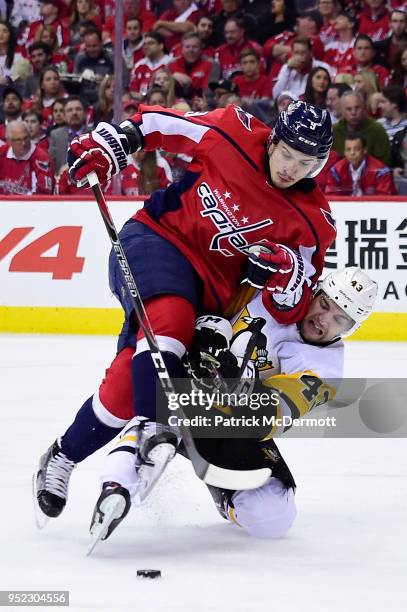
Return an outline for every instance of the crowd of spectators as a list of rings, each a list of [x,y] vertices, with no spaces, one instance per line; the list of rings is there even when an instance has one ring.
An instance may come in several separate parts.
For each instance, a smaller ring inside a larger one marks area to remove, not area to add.
[[[135,114],[140,104],[159,105],[181,111],[203,112],[235,103],[272,127],[279,112],[296,100],[305,100],[329,111],[333,122],[334,144],[328,163],[318,179],[328,194],[346,196],[407,194],[407,0],[123,0],[122,49],[122,88],[120,92],[122,120]],[[69,179],[65,153],[72,138],[89,130],[100,121],[113,121],[115,93],[115,0],[0,0],[0,194],[76,194],[81,192]],[[132,155],[120,185],[124,195],[147,194],[181,177],[190,160],[185,156],[160,151]],[[107,193],[113,185],[105,185]]]

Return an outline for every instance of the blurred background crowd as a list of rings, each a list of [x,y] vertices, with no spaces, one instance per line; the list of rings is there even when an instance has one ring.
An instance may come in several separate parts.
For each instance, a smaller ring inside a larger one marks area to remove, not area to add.
[[[329,111],[334,125],[334,145],[328,162],[318,181],[327,194],[349,196],[407,194],[407,0],[122,0],[122,39],[115,45],[116,9],[115,0],[0,0],[0,194],[85,194],[69,181],[65,153],[72,138],[89,130],[100,121],[113,121],[115,95],[120,98],[119,122],[135,114],[141,104],[158,105],[180,111],[203,112],[235,103],[272,127],[278,113],[295,100],[305,100]],[[129,158],[129,166],[122,174],[119,192],[124,195],[148,194],[181,178],[190,160],[185,156],[157,151],[137,153]],[[119,86],[116,77],[118,56],[121,60]],[[111,193],[114,187],[108,183],[104,190]]]

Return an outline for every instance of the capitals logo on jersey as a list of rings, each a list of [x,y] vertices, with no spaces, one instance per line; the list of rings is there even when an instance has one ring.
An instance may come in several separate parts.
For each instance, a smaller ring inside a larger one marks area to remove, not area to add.
[[[245,224],[239,228],[240,223],[224,202],[223,205],[224,211],[218,205],[218,201],[208,183],[204,182],[197,187],[197,193],[200,198],[204,208],[200,213],[202,217],[209,217],[218,231],[212,238],[209,249],[219,251],[223,255],[228,257],[233,256],[233,252],[223,246],[224,239],[234,248],[248,255],[248,250],[251,245],[246,239],[244,234],[260,229],[272,224],[274,222],[269,218],[253,224],[247,224],[249,218],[245,218]]]
[[[234,108],[237,116],[239,120],[248,131],[252,131],[251,124],[251,120],[253,116],[249,113],[245,111],[240,107],[239,106],[235,106]]]

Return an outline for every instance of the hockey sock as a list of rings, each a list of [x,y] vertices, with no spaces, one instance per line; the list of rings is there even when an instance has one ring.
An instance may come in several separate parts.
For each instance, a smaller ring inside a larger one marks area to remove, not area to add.
[[[133,358],[132,363],[133,385],[134,392],[135,414],[138,416],[142,416],[156,421],[156,406],[165,406],[166,402],[165,395],[158,381],[156,369],[149,350],[136,354]],[[183,372],[181,364],[181,359],[174,353],[162,351],[162,355],[169,374],[171,378],[180,378]]]
[[[146,310],[169,374],[171,378],[180,378],[184,375],[180,360],[193,338],[195,318],[195,310],[192,304],[184,298],[172,295],[165,295],[152,298],[146,303]],[[156,406],[167,406],[165,395],[158,381],[157,374],[144,333],[140,329],[137,338],[137,348],[132,360],[132,374],[135,415],[146,417],[156,421]]]
[[[108,455],[102,472],[101,479],[102,483],[109,482],[115,482],[128,489],[131,497],[136,494],[138,483],[138,478],[135,459],[136,449],[138,443],[137,428],[137,420],[133,419],[127,426]]]
[[[93,406],[94,400],[94,395],[86,401],[78,412],[73,422],[62,437],[60,443],[62,452],[72,461],[76,463],[82,461],[89,456],[112,440],[120,431],[127,421],[121,421],[117,418],[117,423],[113,426],[105,424],[97,417]]]

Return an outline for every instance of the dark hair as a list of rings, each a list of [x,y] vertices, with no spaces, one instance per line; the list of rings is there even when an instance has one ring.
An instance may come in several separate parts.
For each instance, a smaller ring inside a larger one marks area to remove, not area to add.
[[[214,17],[210,15],[205,14],[201,14],[203,15],[200,15],[196,23],[197,26],[202,19],[207,19],[211,22],[213,26],[215,22],[214,20]]]
[[[41,88],[44,77],[46,72],[51,71],[52,71],[58,75],[58,78],[60,78],[60,75],[58,69],[55,65],[48,65],[43,67],[40,73],[39,79],[39,83],[40,87]]]
[[[390,85],[383,88],[382,92],[383,96],[387,99],[392,103],[396,105],[399,112],[404,112],[406,107],[406,97],[403,88],[396,85]]]
[[[39,111],[32,107],[32,108],[29,109],[23,112],[22,117],[23,121],[27,116],[33,115],[35,116],[40,124],[42,124],[43,120],[42,114]]]
[[[404,82],[406,74],[406,70],[403,67],[401,63],[401,59],[407,48],[404,48],[399,51],[396,56],[391,74],[390,85],[397,85],[404,88]]]
[[[83,35],[84,37],[88,35],[92,35],[94,34],[98,36],[99,42],[102,42],[102,34],[100,30],[94,26],[93,27],[89,27],[85,30]]]
[[[17,43],[14,31],[9,22],[0,19],[0,25],[4,25],[8,29],[9,35],[9,40],[7,46],[5,65],[6,68],[10,69],[13,65],[16,48]]]
[[[313,9],[309,9],[299,13],[298,12],[297,19],[302,18],[307,18],[313,20],[316,25],[318,29],[318,31],[320,30],[323,24],[323,19],[319,11]]]
[[[88,106],[85,101],[81,96],[77,95],[70,95],[64,99],[64,106],[65,106],[70,102],[76,101],[79,102],[82,106],[84,111],[86,111]],[[62,100],[60,99],[59,99],[55,101],[57,102]]]
[[[260,57],[258,53],[254,48],[248,47],[244,47],[241,52],[240,55],[240,60],[241,60],[246,57],[251,56],[255,57],[258,61],[260,61]]]
[[[232,17],[227,18],[225,22],[223,27],[225,27],[227,23],[234,22],[235,22],[238,27],[243,30],[246,31],[247,27],[245,22],[243,18],[241,17],[236,16],[232,16]]]
[[[165,46],[165,39],[163,35],[158,32],[152,31],[150,31],[144,34],[144,38],[151,38],[155,40],[158,44],[163,45],[164,48]]]
[[[305,102],[318,106],[321,108],[326,108],[326,97],[328,89],[331,83],[331,78],[329,73],[327,69],[320,66],[315,66],[310,72],[307,79],[305,90],[303,98]],[[317,94],[313,88],[312,83],[313,76],[319,71],[325,72],[328,77],[328,84],[326,90],[320,94]]]
[[[372,40],[368,35],[364,34],[358,34],[355,40],[354,46],[355,48],[357,44],[360,40],[364,40],[368,42],[373,50],[374,50],[374,44]]]
[[[42,41],[38,41],[33,43],[28,47],[28,52],[30,56],[31,56],[33,52],[37,50],[43,50],[47,57],[51,57],[52,55],[52,50],[50,46],[46,43],[40,42]]]
[[[362,133],[358,132],[354,132],[350,133],[346,133],[345,136],[344,141],[349,140],[360,140],[362,143],[362,145],[365,149],[367,146],[367,141],[365,137]]]
[[[53,111],[55,104],[59,103],[59,104],[63,105],[64,108],[66,103],[67,98],[64,98],[60,97],[62,98],[57,98],[53,103],[51,107]]]
[[[164,91],[161,88],[157,87],[152,87],[152,88],[148,90],[145,97],[147,104],[149,104],[149,101],[151,97],[154,93],[161,93],[166,100],[166,95]]]
[[[349,14],[344,11],[340,11],[337,15],[336,17],[343,16],[345,17],[351,22],[352,26],[352,30],[353,34],[355,34],[357,30],[357,19],[353,16]]]
[[[347,91],[352,91],[352,88],[346,83],[337,83],[331,82],[328,87],[327,89],[336,89],[339,97],[342,97],[343,93]]]
[[[390,18],[392,17],[394,13],[399,13],[403,15],[406,20],[407,18],[406,11],[401,8],[395,8],[390,11]]]
[[[140,30],[144,29],[143,28],[143,23],[141,19],[137,17],[133,16],[135,17],[127,17],[125,21],[126,26],[129,22],[133,21],[137,21],[140,27]]]
[[[294,44],[301,44],[308,47],[309,50],[312,50],[312,43],[310,39],[304,36],[296,36],[292,41],[292,46],[293,48]]]

